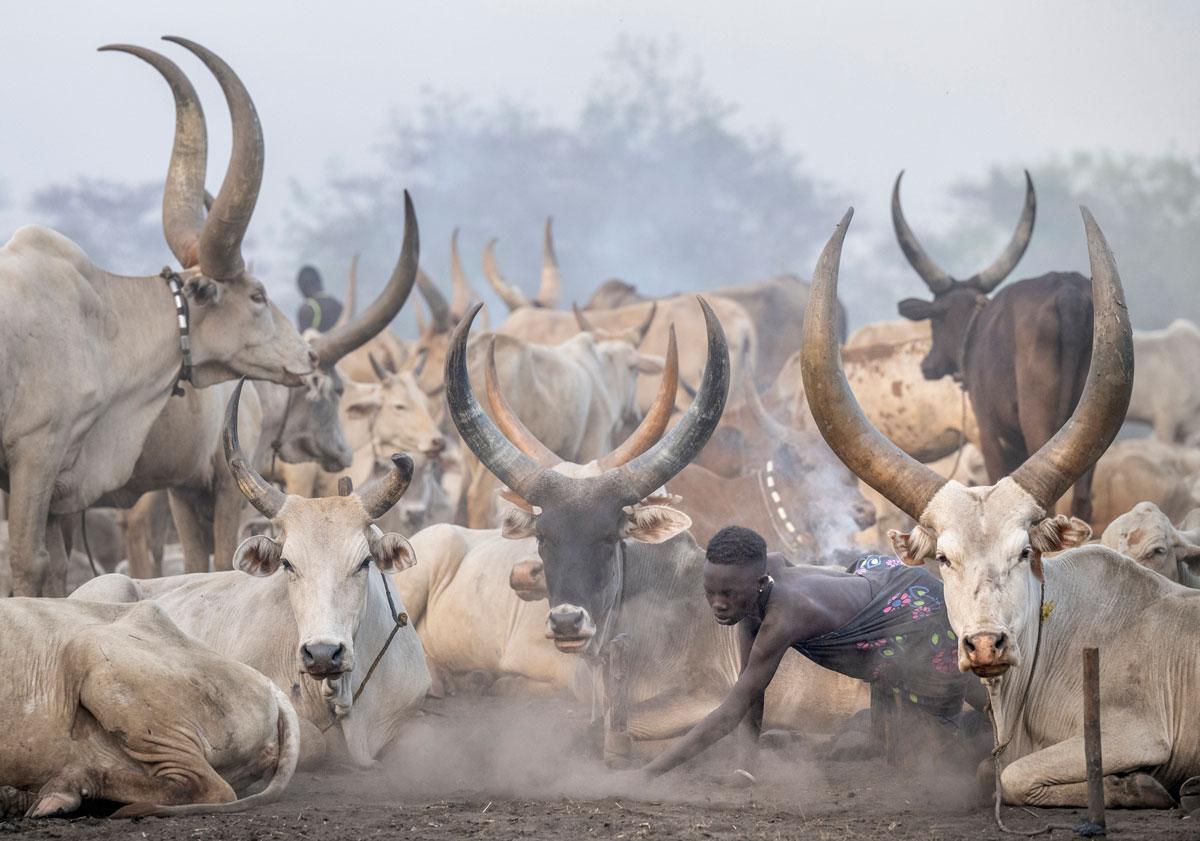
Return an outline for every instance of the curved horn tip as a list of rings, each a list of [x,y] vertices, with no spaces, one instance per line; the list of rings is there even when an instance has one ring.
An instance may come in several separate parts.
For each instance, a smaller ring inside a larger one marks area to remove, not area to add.
[[[406,483],[411,481],[415,468],[414,460],[406,453],[394,453],[390,457],[394,469],[400,473],[402,478]]]

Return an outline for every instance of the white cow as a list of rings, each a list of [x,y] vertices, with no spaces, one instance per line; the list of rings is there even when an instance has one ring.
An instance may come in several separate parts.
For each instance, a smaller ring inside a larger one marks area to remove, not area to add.
[[[7,732],[0,742],[0,816],[42,817],[75,811],[86,798],[129,804],[117,817],[232,811],[276,799],[287,786],[299,757],[299,723],[288,697],[257,671],[217,654],[180,630],[159,607],[150,604],[122,605],[19,598],[0,601],[0,656],[8,666],[0,677],[0,712]],[[237,802],[235,791],[266,778],[265,790]]]
[[[1154,502],[1144,501],[1113,521],[1103,533],[1101,541],[1104,545],[1130,558],[1170,580],[1200,590],[1200,509],[1192,510],[1179,526],[1175,527],[1165,513]]]
[[[339,736],[351,762],[368,767],[398,733],[429,689],[430,677],[416,632],[410,627],[400,627],[388,646],[395,623],[391,605],[400,613],[405,609],[382,573],[406,568],[416,561],[410,543],[398,534],[382,534],[370,523],[390,509],[406,490],[412,475],[412,459],[397,455],[391,473],[350,496],[316,499],[287,496],[265,481],[240,452],[236,429],[240,384],[232,396],[226,418],[225,446],[230,468],[247,499],[281,532],[278,541],[264,535],[250,536],[236,549],[234,570],[137,581],[120,575],[101,576],[74,593],[72,598],[106,601],[152,600],[185,631],[221,654],[252,666],[268,676],[290,697],[301,719],[303,755],[306,763],[321,758],[329,747],[340,749]],[[354,699],[374,658],[387,649],[361,698]],[[336,738],[327,743],[325,730]]]

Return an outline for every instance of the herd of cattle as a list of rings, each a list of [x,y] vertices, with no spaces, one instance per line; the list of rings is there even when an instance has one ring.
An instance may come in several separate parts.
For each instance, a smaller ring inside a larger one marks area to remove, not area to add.
[[[1083,211],[1092,277],[1058,272],[996,288],[1016,267],[1032,236],[1037,203],[1031,179],[1016,233],[997,261],[968,280],[953,279],[926,254],[902,215],[897,178],[891,209],[900,247],[934,298],[899,302],[905,321],[868,325],[848,335],[836,279],[850,213],[839,223],[809,283],[790,277],[651,299],[621,280],[605,281],[583,307],[564,308],[550,221],[545,224],[541,281],[535,297],[501,274],[493,241],[483,250],[484,277],[510,312],[471,334],[482,310],[451,235],[451,299],[420,269],[417,215],[406,194],[400,256],[380,296],[359,310],[352,266],[344,316],[329,332],[299,335],[246,266],[241,248],[262,178],[263,138],[253,102],[235,72],[211,50],[175,37],[217,77],[232,116],[233,153],[216,198],[205,193],[206,117],[188,76],[165,55],[131,45],[105,47],[137,56],[165,77],[175,101],[175,138],[164,190],[163,233],[179,267],[138,279],[108,274],[58,232],[24,226],[0,250],[0,487],[7,493],[0,542],[0,597],[0,645],[6,662],[0,701],[10,733],[0,746],[0,815],[69,813],[90,797],[120,802],[123,815],[237,808],[281,794],[298,763],[376,764],[430,692],[476,691],[571,696],[594,705],[609,756],[651,755],[714,709],[739,674],[735,636],[712,620],[699,587],[706,542],[727,523],[753,527],[794,564],[839,564],[866,549],[887,549],[942,576],[961,667],[987,680],[998,735],[1008,739],[1000,782],[1007,802],[1073,806],[1087,802],[1077,656],[1083,644],[1101,647],[1105,789],[1110,805],[1159,806],[1200,794],[1200,723],[1187,702],[1200,694],[1200,649],[1189,641],[1199,623],[1200,505],[1200,329],[1185,321],[1148,333],[1132,332],[1115,263],[1096,221]],[[868,688],[790,653],[767,695],[766,726],[832,734],[868,703]],[[388,330],[415,286],[428,311],[413,342]],[[1147,422],[1154,434],[1115,441],[1125,420]]]

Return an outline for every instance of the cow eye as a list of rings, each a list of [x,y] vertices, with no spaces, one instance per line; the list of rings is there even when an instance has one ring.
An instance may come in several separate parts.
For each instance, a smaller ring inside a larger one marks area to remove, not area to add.
[[[945,554],[939,552],[936,556],[936,561],[943,567],[950,567],[950,562]]]
[[[1165,547],[1158,547],[1154,549],[1153,554],[1158,555],[1164,555],[1167,551]]]
[[[251,299],[254,303],[261,304],[266,304],[266,296],[264,292],[260,291],[256,291],[251,294]]]
[[[294,573],[294,568],[290,562],[285,557],[281,561],[281,565],[286,571]]]
[[[359,568],[359,571],[364,571],[368,569],[372,561],[372,556],[367,555],[362,561]]]
[[[1029,561],[1032,555],[1032,550],[1031,546],[1025,546],[1021,552],[1020,557],[1020,561]]]

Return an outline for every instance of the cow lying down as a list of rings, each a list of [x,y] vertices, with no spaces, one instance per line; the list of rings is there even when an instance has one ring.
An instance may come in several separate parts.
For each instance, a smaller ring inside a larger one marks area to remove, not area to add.
[[[0,659],[10,666],[0,674],[0,717],[7,733],[0,743],[0,816],[42,817],[75,811],[85,799],[101,799],[126,804],[115,816],[186,814],[237,810],[277,798],[289,784],[299,756],[298,720],[291,703],[268,679],[249,667],[219,655],[182,632],[156,605],[146,603],[125,605],[17,598],[0,600]],[[264,790],[239,801],[235,792],[261,780],[268,781]]]

